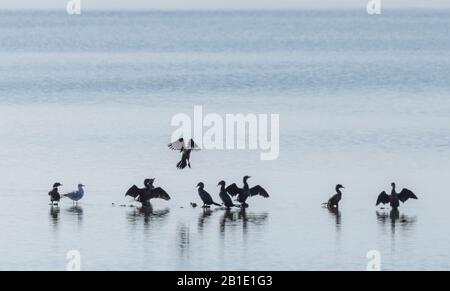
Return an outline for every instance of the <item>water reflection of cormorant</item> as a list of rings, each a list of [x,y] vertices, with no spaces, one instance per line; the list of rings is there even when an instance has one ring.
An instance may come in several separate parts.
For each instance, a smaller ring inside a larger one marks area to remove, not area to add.
[[[50,208],[50,211],[49,211],[51,222],[55,225],[57,224],[59,219],[60,209],[59,207],[56,207],[52,205]]]
[[[376,211],[376,213],[377,221],[382,225],[386,225],[384,224],[390,223],[392,231],[393,232],[395,232],[395,228],[398,223],[401,227],[405,227],[409,226],[414,225],[416,221],[416,217],[411,217],[404,214],[402,214],[397,210],[399,209],[392,209],[389,212],[385,211]]]
[[[335,218],[335,222],[337,226],[340,225],[341,225],[341,213],[338,208],[334,207],[328,207],[328,210],[331,216]]]
[[[154,210],[151,204],[147,206],[134,208],[134,210],[129,212],[127,216],[128,216],[129,221],[134,222],[138,221],[139,219],[143,217],[146,224],[154,220],[161,220],[165,218],[169,213],[170,212],[169,208],[165,208],[160,210]]]
[[[223,215],[220,221],[220,228],[221,232],[225,232],[225,229],[227,225],[231,227],[237,227],[242,226],[243,230],[247,229],[249,224],[259,226],[263,225],[267,220],[268,216],[268,212],[257,213],[251,212],[247,214],[246,208],[242,208],[237,211],[226,210]]]

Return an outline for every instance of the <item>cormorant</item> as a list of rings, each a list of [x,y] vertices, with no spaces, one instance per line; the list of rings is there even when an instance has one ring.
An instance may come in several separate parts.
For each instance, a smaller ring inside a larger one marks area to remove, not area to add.
[[[58,182],[57,182],[53,184],[53,189],[47,194],[51,197],[50,198],[51,203],[53,206],[55,201],[57,206],[59,202],[61,197],[60,193],[58,191],[58,187],[62,186],[63,185]]]
[[[84,191],[83,187],[85,187],[86,186],[82,184],[78,184],[78,190],[68,193],[63,195],[63,197],[66,197],[72,200],[74,204],[78,205],[78,201],[82,199],[84,195]]]
[[[335,188],[336,190],[336,194],[335,194],[329,199],[327,203],[323,203],[330,209],[337,208],[339,207],[339,203],[342,197],[342,193],[340,189],[345,189],[341,184],[337,184]]]
[[[200,149],[197,144],[196,145],[192,137],[186,145],[184,139],[185,138],[181,138],[176,141],[169,144],[168,147],[173,150],[177,150],[181,152],[182,154],[181,159],[176,165],[178,169],[184,169],[187,165],[190,169],[191,168],[190,161],[190,155],[192,150],[196,151],[200,150]]]
[[[382,204],[387,204],[389,203],[393,210],[394,209],[398,209],[400,200],[403,203],[407,201],[409,199],[418,199],[418,197],[411,191],[409,189],[403,188],[401,192],[397,193],[395,189],[396,187],[395,183],[391,183],[392,188],[390,196],[384,191],[379,194],[376,204],[377,206],[381,203]]]
[[[135,184],[126,192],[125,196],[130,196],[134,198],[144,206],[150,206],[149,200],[155,198],[159,198],[165,200],[169,200],[171,199],[169,195],[165,190],[160,187],[154,187],[153,184],[155,180],[154,178],[152,179],[145,179],[144,184],[145,188],[138,188]]]
[[[238,207],[238,205],[236,205],[233,203],[231,198],[227,192],[226,187],[225,189],[226,183],[226,182],[222,180],[218,184],[218,186],[221,186],[219,196],[222,201],[224,206],[228,209],[229,209],[232,207]]]
[[[244,187],[240,188],[234,183],[230,185],[226,188],[226,190],[231,196],[235,196],[238,195],[237,200],[239,202],[240,202],[242,207],[248,207],[248,205],[246,201],[249,196],[254,196],[259,195],[265,198],[266,198],[270,197],[266,190],[259,185],[255,186],[252,188],[250,188],[247,182],[248,179],[252,177],[249,176],[245,176],[244,178],[243,176],[243,181]]]
[[[198,193],[203,203],[203,206],[201,207],[205,208],[209,207],[211,205],[222,206],[219,204],[214,202],[210,194],[205,190],[204,189],[204,183],[201,182],[197,184],[198,189]]]

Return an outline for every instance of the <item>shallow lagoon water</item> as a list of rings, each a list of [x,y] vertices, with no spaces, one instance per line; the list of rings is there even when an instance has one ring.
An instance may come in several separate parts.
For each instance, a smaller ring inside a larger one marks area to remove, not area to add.
[[[448,11],[394,11],[372,19],[360,11],[246,12],[91,12],[75,18],[55,12],[2,12],[0,37],[3,41],[0,51],[0,196],[2,200],[0,207],[0,269],[64,270],[68,261],[65,256],[69,250],[80,250],[84,270],[365,270],[368,250],[380,250],[383,270],[449,269],[450,232],[447,227],[450,150],[449,52],[450,37],[446,31],[450,20]],[[206,113],[280,113],[280,157],[275,161],[259,161],[259,151],[203,151],[192,155],[192,170],[179,171],[174,167],[180,155],[166,149],[173,129],[169,124],[173,115],[181,112],[192,114],[194,105],[202,105]],[[207,213],[189,206],[190,201],[199,202],[195,187],[199,181],[205,182],[207,190],[218,199],[217,182],[222,179],[240,184],[243,175],[251,175],[250,185],[261,184],[271,193],[270,199],[254,198],[245,212],[216,210]],[[170,202],[154,201],[152,211],[143,212],[134,207],[119,207],[132,202],[123,196],[130,185],[141,184],[146,177],[156,177],[155,183],[168,191],[173,198]],[[417,193],[419,200],[402,205],[398,214],[375,208],[374,203],[379,192],[388,190],[392,181]],[[64,200],[58,210],[49,207],[47,192],[55,181],[63,182],[62,192],[74,190],[79,182],[86,184],[86,196],[77,207]],[[346,186],[339,215],[331,213],[319,206],[331,195],[337,182]]]

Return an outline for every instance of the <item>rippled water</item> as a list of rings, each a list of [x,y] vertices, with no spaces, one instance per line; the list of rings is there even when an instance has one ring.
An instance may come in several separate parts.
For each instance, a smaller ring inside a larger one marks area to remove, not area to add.
[[[362,11],[259,12],[85,12],[79,17],[70,17],[62,12],[0,12],[0,197],[0,269],[66,269],[66,251],[80,250],[83,269],[136,270],[221,269],[237,270],[366,269],[368,250],[381,251],[383,269],[450,269],[450,232],[445,224],[450,217],[446,208],[450,200],[447,195],[450,154],[449,11],[421,10],[390,11],[372,18]],[[280,113],[280,158],[275,161],[260,161],[258,151],[205,151],[192,154],[192,170],[179,171],[174,168],[179,156],[165,148],[173,129],[169,124],[173,115],[182,112],[192,114],[194,105],[203,105],[205,112],[230,113]],[[251,175],[250,185],[263,185],[271,195],[270,199],[254,198],[246,212],[215,210],[207,212],[189,207],[191,201],[199,202],[194,186],[201,180],[217,199],[219,179],[240,183],[243,175]],[[131,184],[141,184],[146,177],[156,177],[156,183],[171,193],[172,201],[154,201],[152,211],[118,205],[131,203],[122,196]],[[392,181],[417,193],[420,199],[401,206],[399,214],[375,209],[374,202],[378,193],[388,189]],[[77,207],[64,200],[59,209],[49,207],[47,192],[56,180],[64,184],[62,192],[74,190],[77,183],[86,183],[86,196]],[[346,186],[339,214],[331,213],[319,206],[333,193],[337,182]]]

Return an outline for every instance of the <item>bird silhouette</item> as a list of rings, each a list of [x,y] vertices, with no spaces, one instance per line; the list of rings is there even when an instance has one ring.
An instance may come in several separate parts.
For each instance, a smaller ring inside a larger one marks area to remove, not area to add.
[[[165,200],[171,200],[170,196],[165,190],[160,187],[154,187],[153,183],[154,183],[155,179],[154,178],[150,179],[144,179],[144,188],[138,188],[135,184],[126,192],[125,196],[129,196],[134,198],[134,199],[142,204],[142,206],[150,206],[150,199],[159,198]]]
[[[327,202],[322,205],[327,205],[327,208],[338,208],[339,206],[339,202],[341,201],[342,197],[342,193],[340,189],[345,189],[341,184],[337,184],[335,188],[336,192]]]
[[[198,188],[198,193],[203,203],[203,208],[207,208],[211,205],[221,206],[221,205],[213,201],[213,200],[210,194],[205,190],[204,189],[204,183],[200,182],[199,182],[197,186]]]
[[[50,196],[50,200],[52,205],[58,205],[59,202],[61,198],[61,196],[58,190],[58,187],[62,186],[62,184],[58,182],[56,182],[55,184],[54,182],[52,189],[48,194]]]
[[[232,208],[233,207],[239,207],[239,206],[234,204],[226,189],[226,182],[222,180],[218,184],[218,186],[222,187],[220,189],[219,196],[222,201],[224,206],[228,209]]]
[[[85,185],[81,184],[78,184],[78,190],[74,191],[68,193],[63,195],[63,197],[66,197],[72,200],[74,205],[75,204],[78,205],[78,201],[82,199],[83,198],[85,193],[84,190]]]
[[[243,188],[240,188],[234,183],[226,187],[226,191],[233,197],[237,195],[237,201],[241,203],[241,207],[248,207],[248,205],[246,201],[248,197],[253,196],[259,195],[265,198],[266,198],[270,197],[266,190],[259,185],[255,186],[252,188],[249,187],[247,180],[252,177],[248,176],[244,176],[243,179]]]
[[[410,190],[405,188],[404,187],[400,193],[396,193],[396,185],[395,183],[391,183],[392,188],[390,196],[384,191],[380,193],[378,197],[376,203],[376,207],[380,204],[390,204],[393,210],[394,209],[398,209],[399,205],[400,205],[400,201],[403,203],[407,201],[409,199],[418,199],[418,197]]]
[[[192,151],[199,151],[200,149],[193,139],[190,139],[186,145],[184,138],[181,138],[169,144],[168,147],[172,150],[176,150],[181,152],[182,153],[181,160],[177,163],[176,167],[179,169],[184,169],[187,165],[190,169],[191,168],[190,159],[190,155]]]

